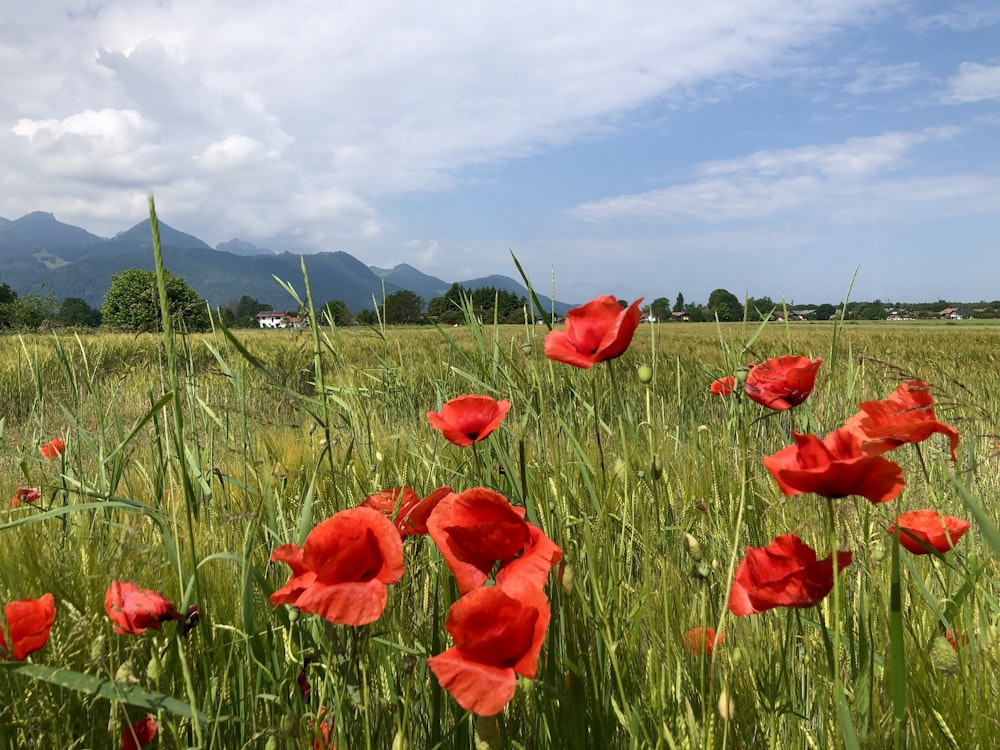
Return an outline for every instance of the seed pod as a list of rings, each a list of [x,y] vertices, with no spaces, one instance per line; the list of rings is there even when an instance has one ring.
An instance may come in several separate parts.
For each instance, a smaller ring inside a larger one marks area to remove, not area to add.
[[[575,572],[573,566],[563,560],[560,564],[558,571],[558,580],[564,591],[568,594],[572,592],[575,578]]]
[[[959,655],[948,639],[942,636],[939,636],[934,639],[931,649],[931,662],[935,669],[945,674],[952,675],[959,674],[960,668]]]
[[[735,703],[728,691],[725,687],[721,692],[718,702],[718,711],[721,718],[725,721],[731,721],[735,716]]]
[[[651,367],[647,365],[643,365],[639,367],[637,372],[640,382],[647,385],[650,384],[653,378],[653,371]]]
[[[687,553],[696,561],[702,561],[702,551],[700,543],[696,537],[689,533],[685,533],[683,540],[684,547]]]

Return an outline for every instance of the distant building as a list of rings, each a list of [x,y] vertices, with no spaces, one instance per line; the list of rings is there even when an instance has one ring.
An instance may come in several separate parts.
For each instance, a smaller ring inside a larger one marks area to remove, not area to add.
[[[278,311],[261,311],[256,316],[260,328],[304,328],[307,324],[305,320],[297,316],[295,313],[287,311],[282,312]]]

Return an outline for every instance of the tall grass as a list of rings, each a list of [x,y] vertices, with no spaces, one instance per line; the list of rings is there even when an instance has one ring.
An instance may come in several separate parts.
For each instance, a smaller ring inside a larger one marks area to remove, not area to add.
[[[993,747],[996,734],[998,592],[995,551],[975,529],[946,557],[909,557],[885,531],[898,509],[929,507],[968,518],[963,495],[995,524],[999,474],[996,369],[1000,328],[841,327],[834,366],[824,365],[814,396],[793,414],[769,415],[750,401],[709,397],[708,383],[749,361],[784,353],[829,357],[834,326],[643,325],[625,356],[584,372],[546,360],[542,326],[483,326],[470,315],[464,328],[229,332],[0,338],[0,487],[39,486],[42,501],[3,513],[0,591],[5,601],[54,592],[59,613],[47,646],[24,663],[0,663],[0,747],[117,747],[128,725],[148,711],[162,727],[154,747],[257,748],[311,747],[320,723],[329,721],[340,748],[524,747],[615,748]],[[313,525],[379,490],[406,484],[425,494],[439,485],[492,487],[506,496],[563,548],[566,560],[547,586],[553,614],[536,681],[521,680],[515,699],[496,721],[474,720],[440,689],[423,660],[450,645],[443,620],[457,593],[430,539],[407,540],[405,578],[394,586],[383,618],[364,628],[339,627],[267,601],[289,571],[268,561],[274,547],[301,540]],[[824,432],[837,427],[864,400],[883,397],[909,376],[933,383],[940,417],[962,432],[960,459],[952,466],[942,439],[895,452],[908,480],[903,499],[884,507],[849,498],[832,504],[835,539],[856,555],[832,596],[817,607],[734,619],[725,606],[733,569],[745,550],[791,530],[827,555],[832,544],[825,500],[781,495],[759,460],[787,444],[790,430]],[[201,622],[185,637],[174,623],[142,636],[115,636],[101,605],[112,578],[159,590],[182,610],[197,605]],[[430,429],[424,415],[461,393],[485,393],[515,404],[501,428],[474,450],[455,448]],[[726,638],[710,655],[692,655],[683,635],[694,627],[718,627]],[[969,637],[948,665],[931,648],[946,628]],[[59,435],[68,449],[56,460],[41,459],[37,445]],[[648,386],[634,374],[641,363],[654,368]]]

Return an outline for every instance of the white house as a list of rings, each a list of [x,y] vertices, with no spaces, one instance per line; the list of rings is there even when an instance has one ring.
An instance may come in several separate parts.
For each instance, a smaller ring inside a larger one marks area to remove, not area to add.
[[[291,312],[287,311],[282,312],[281,311],[260,311],[256,316],[260,328],[302,328],[306,326],[306,322]]]

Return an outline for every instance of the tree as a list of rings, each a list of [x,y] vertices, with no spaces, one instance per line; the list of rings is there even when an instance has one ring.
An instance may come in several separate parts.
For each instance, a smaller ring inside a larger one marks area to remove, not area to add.
[[[57,315],[58,322],[63,326],[84,327],[97,327],[101,325],[101,312],[89,305],[84,299],[77,297],[68,297],[63,300],[59,307]]]
[[[883,305],[878,302],[866,305],[859,310],[857,316],[859,319],[866,320],[884,320],[887,316],[886,311]]]
[[[416,323],[419,319],[423,309],[423,299],[412,291],[406,290],[400,290],[389,295],[384,299],[385,322],[391,324]]]
[[[347,305],[343,300],[337,299],[332,299],[327,302],[317,312],[320,324],[325,324],[328,319],[333,321],[333,324],[339,327],[352,325],[354,321],[354,317]]]
[[[356,317],[357,322],[364,325],[373,326],[378,325],[379,321],[378,315],[372,309],[364,309],[359,312]]]
[[[0,328],[11,327],[14,323],[14,309],[17,298],[17,293],[8,284],[0,284]]]
[[[724,289],[720,288],[713,291],[710,295],[708,301],[708,313],[710,317],[716,317],[720,321],[738,321],[743,319],[743,307],[738,298],[734,294]]]
[[[659,321],[671,320],[671,312],[668,298],[660,297],[655,299],[650,306],[650,314]]]
[[[263,302],[249,295],[242,295],[238,301],[234,310],[235,324],[244,327],[260,327],[256,317],[257,313],[264,311],[271,311],[273,308],[269,303]]]
[[[37,294],[29,294],[17,298],[12,307],[13,312],[11,326],[21,329],[36,329],[46,327],[57,319],[58,303],[52,293],[44,296]]]
[[[469,292],[457,283],[453,283],[445,295],[432,298],[428,304],[427,312],[428,316],[443,323],[452,324],[463,318],[462,308],[466,297],[470,296]]]
[[[685,309],[685,302],[684,297],[682,293],[678,292],[674,305],[672,309],[673,312],[683,312]]]
[[[814,309],[813,316],[816,320],[829,320],[833,318],[836,313],[837,309],[834,305],[828,303],[824,303],[819,305]]]
[[[131,268],[113,276],[108,290],[105,295],[101,313],[104,324],[117,329],[132,331],[160,330],[160,306],[155,271]],[[190,332],[209,328],[210,321],[205,303],[182,278],[164,270],[169,311],[174,321]]]

